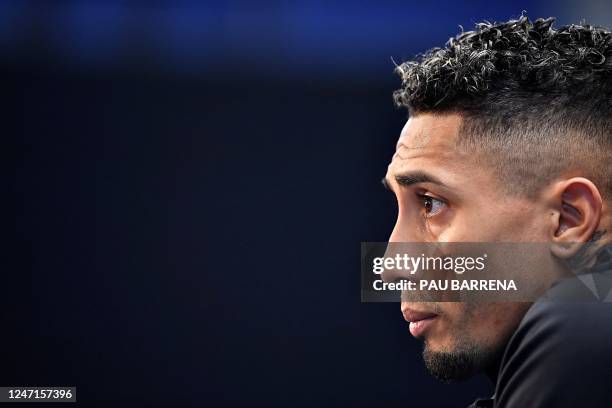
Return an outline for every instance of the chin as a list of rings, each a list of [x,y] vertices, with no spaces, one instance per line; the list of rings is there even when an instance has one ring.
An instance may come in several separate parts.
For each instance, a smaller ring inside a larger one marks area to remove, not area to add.
[[[456,346],[453,341],[448,341],[442,342],[426,339],[424,343],[424,348],[426,351],[435,353],[446,352],[451,353],[455,351]]]

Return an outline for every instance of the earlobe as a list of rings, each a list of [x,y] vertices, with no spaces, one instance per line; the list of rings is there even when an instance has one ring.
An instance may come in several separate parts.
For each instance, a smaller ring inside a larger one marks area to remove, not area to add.
[[[573,256],[580,248],[583,243],[588,242],[595,232],[600,222],[602,205],[602,198],[596,186],[587,178],[576,177],[559,183],[554,190],[554,204],[555,210],[558,214],[552,238],[553,248],[553,253],[560,258],[567,258]]]

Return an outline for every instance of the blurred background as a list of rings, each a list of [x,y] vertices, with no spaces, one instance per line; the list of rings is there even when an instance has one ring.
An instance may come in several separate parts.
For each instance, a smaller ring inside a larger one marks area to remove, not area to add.
[[[442,385],[428,375],[421,360],[421,345],[410,336],[397,304],[360,304],[359,254],[361,241],[386,241],[395,220],[394,199],[379,186],[407,113],[393,107],[391,93],[399,84],[392,65],[445,42],[463,26],[468,31],[481,20],[504,21],[526,12],[532,18],[557,16],[559,25],[578,21],[612,26],[612,8],[604,1],[394,1],[217,1],[0,1],[0,69],[9,104],[5,114],[9,136],[7,166],[16,179],[8,194],[15,199],[15,233],[4,253],[0,386],[75,385],[80,406],[195,406],[218,407],[406,406],[461,407],[493,391],[484,375],[460,384]]]

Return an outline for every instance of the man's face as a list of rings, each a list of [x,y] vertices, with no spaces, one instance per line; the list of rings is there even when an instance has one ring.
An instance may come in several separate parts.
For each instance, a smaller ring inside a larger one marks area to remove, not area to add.
[[[420,114],[409,119],[403,129],[385,179],[388,186],[395,193],[398,204],[398,217],[389,241],[394,242],[547,242],[550,226],[545,215],[547,211],[544,201],[508,195],[500,182],[484,162],[478,152],[468,151],[457,143],[462,118],[456,114]],[[454,302],[402,302],[401,309],[407,321],[413,321],[426,316],[434,316],[431,320],[411,325],[411,331],[425,341],[425,360],[432,373],[443,379],[461,378],[483,368],[501,351],[528,307],[526,303],[487,303],[473,304]],[[420,323],[421,329],[413,330]]]

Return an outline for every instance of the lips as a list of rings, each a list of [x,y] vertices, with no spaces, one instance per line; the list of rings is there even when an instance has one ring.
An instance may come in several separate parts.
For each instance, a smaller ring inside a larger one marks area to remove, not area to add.
[[[406,321],[410,323],[409,328],[411,334],[415,337],[422,337],[429,326],[430,327],[434,322],[438,315],[434,313],[417,311],[410,309],[401,310]]]

